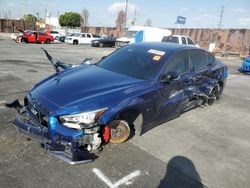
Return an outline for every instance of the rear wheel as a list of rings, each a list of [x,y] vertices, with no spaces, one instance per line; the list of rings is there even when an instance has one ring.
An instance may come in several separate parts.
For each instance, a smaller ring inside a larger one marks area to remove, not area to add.
[[[126,121],[122,120],[115,120],[111,122],[110,127],[110,138],[109,142],[114,144],[118,144],[123,142],[127,140],[129,138],[131,130],[130,131],[130,127],[129,125]]]
[[[50,44],[51,40],[50,42],[50,39],[46,39],[45,43],[48,44]]]
[[[209,95],[208,104],[211,105],[215,102],[216,99],[219,99],[220,94],[221,90],[220,92],[220,88],[219,84],[218,84],[214,86]]]
[[[104,45],[103,43],[100,43],[99,46],[100,47],[102,48]]]
[[[27,38],[23,38],[23,42],[28,43],[29,42]]]

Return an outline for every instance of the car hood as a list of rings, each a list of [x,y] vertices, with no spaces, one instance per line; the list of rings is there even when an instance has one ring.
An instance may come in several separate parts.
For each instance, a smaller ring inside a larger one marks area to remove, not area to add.
[[[136,79],[128,76],[119,74],[106,70],[95,65],[81,65],[80,67],[65,70],[64,72],[57,73],[42,81],[35,86],[30,93],[31,96],[36,99],[41,103],[48,109],[52,111],[73,107],[85,108],[86,111],[86,105],[92,105],[91,108],[97,108],[100,106],[108,105],[108,101],[114,101],[120,97],[124,97],[130,92],[134,91],[131,87],[133,88],[141,84],[140,83],[145,81]]]

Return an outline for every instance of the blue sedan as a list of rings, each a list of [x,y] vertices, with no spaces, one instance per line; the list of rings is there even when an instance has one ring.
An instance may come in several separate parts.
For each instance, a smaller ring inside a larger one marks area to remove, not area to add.
[[[218,60],[210,53],[201,49],[184,45],[163,43],[139,43],[126,46],[114,52],[95,64],[83,64],[77,67],[72,67],[56,63],[55,67],[58,72],[36,84],[24,99],[24,107],[16,101],[18,111],[22,114],[23,118],[16,117],[13,122],[20,131],[29,137],[35,137],[39,139],[43,147],[49,150],[51,154],[71,164],[77,164],[91,161],[97,158],[97,153],[106,143],[121,143],[127,140],[130,136],[142,134],[156,126],[179,116],[183,113],[196,107],[213,103],[220,98],[226,83],[227,71],[225,64]],[[50,60],[53,59],[47,54]]]

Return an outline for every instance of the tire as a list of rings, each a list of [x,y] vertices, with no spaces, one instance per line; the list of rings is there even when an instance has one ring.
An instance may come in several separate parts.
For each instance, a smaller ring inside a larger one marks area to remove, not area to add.
[[[52,43],[51,42],[50,39],[46,39],[45,43],[48,44]]]
[[[122,120],[115,120],[111,122],[110,127],[110,138],[109,142],[113,144],[119,144],[124,142],[129,138],[131,131],[129,124],[126,121]]]
[[[211,91],[209,95],[208,103],[209,105],[213,105],[216,99],[217,100],[218,100],[220,95],[220,88],[219,84],[216,84]]]
[[[100,42],[99,47],[103,48],[101,47],[104,47],[104,45],[105,44],[101,43]]]
[[[73,43],[74,45],[78,45],[78,40],[74,40]]]
[[[24,38],[23,41],[23,42],[28,43],[29,42],[28,39]]]

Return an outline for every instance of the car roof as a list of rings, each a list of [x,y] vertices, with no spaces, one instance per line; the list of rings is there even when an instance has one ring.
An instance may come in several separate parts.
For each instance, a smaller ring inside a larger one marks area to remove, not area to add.
[[[183,50],[192,49],[201,49],[194,46],[184,45],[175,43],[161,42],[142,42],[140,43],[134,43],[129,45],[132,45],[140,47],[150,48],[163,51],[168,53],[169,54],[175,53],[175,52]]]

